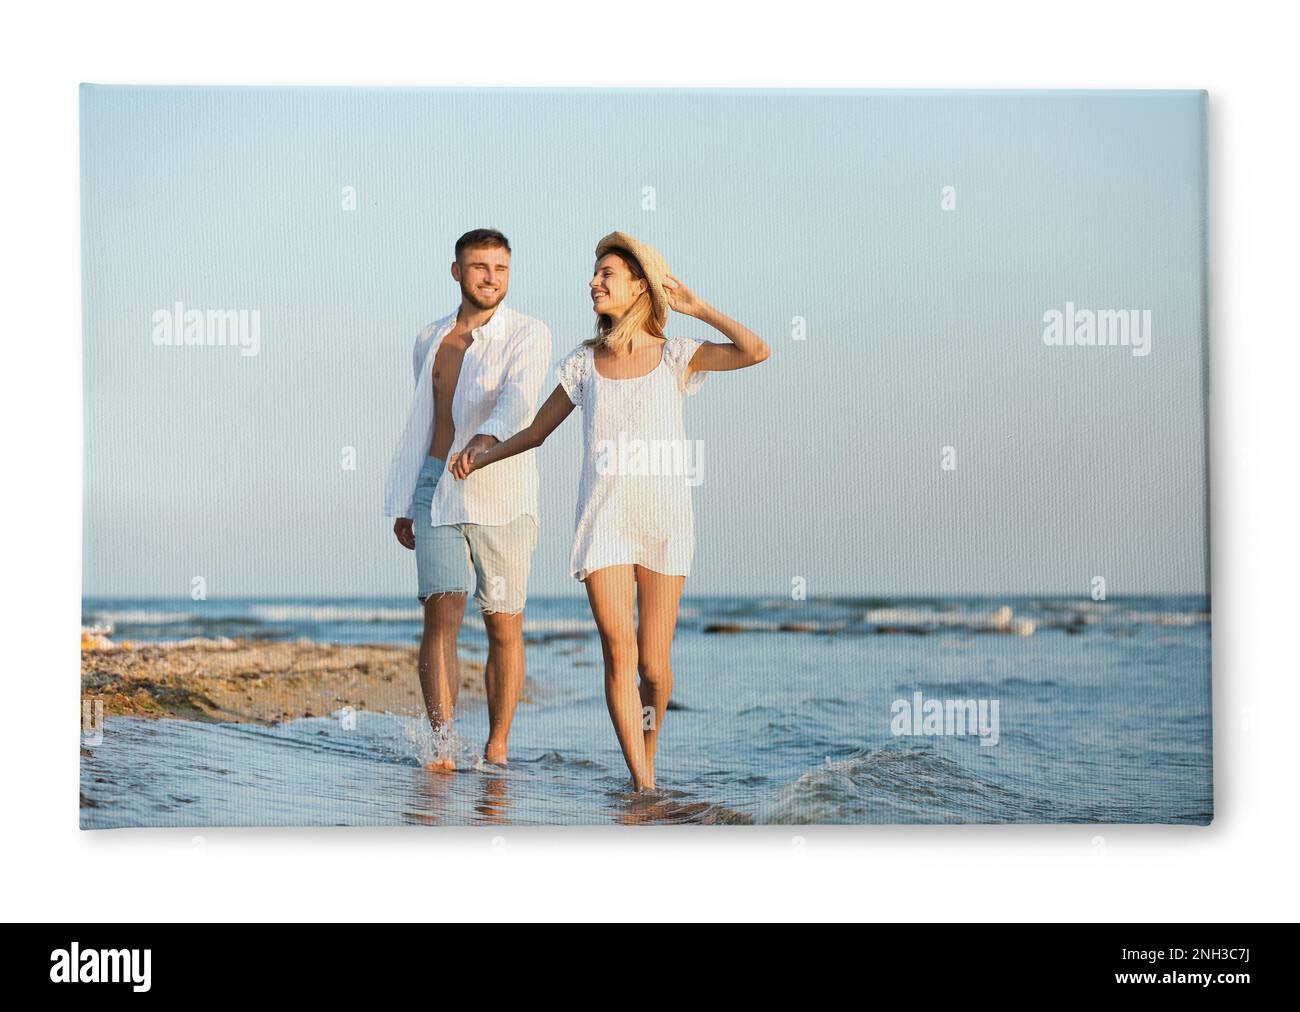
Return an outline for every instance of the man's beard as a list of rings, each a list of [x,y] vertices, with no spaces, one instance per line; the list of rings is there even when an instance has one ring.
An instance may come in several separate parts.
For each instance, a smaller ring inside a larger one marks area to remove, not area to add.
[[[499,305],[503,299],[505,294],[504,290],[499,289],[495,298],[490,301],[486,301],[482,298],[471,288],[462,283],[461,286],[463,297],[479,310],[486,310],[494,308]]]

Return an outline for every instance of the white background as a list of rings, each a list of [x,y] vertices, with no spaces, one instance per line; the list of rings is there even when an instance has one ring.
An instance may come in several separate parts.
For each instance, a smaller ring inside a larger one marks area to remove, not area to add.
[[[433,9],[432,4],[226,2],[209,6],[162,3],[9,5],[1,47],[4,338],[0,675],[3,679],[1,888],[6,918],[52,920],[723,918],[982,920],[1294,919],[1297,914],[1297,503],[1297,293],[1296,25],[1280,23],[1284,5],[1102,2],[1081,5],[930,3],[871,9],[858,4],[498,3]],[[78,831],[76,806],[81,467],[77,83],[1118,88],[1207,88],[1211,94],[1213,591],[1216,819],[1211,827],[588,829]]]

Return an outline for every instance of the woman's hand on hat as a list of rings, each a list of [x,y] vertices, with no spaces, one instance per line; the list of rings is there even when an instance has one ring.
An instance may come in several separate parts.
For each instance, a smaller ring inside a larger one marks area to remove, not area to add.
[[[669,274],[664,276],[662,285],[670,307],[673,311],[692,317],[697,316],[707,308],[707,304],[677,278]]]

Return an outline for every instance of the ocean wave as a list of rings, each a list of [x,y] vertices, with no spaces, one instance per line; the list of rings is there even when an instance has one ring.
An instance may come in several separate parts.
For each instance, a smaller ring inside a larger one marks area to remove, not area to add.
[[[605,766],[596,760],[581,756],[567,756],[558,751],[552,750],[545,753],[533,760],[523,760],[527,762],[534,762],[545,768],[560,768],[564,767],[585,768],[605,770]]]
[[[277,624],[322,623],[395,624],[420,623],[423,619],[422,607],[319,605],[285,605],[254,605],[249,608],[250,614],[260,621]],[[594,621],[587,619],[526,619],[523,628],[525,632],[547,633],[568,632],[592,632],[595,628]]]
[[[895,682],[895,693],[909,693],[923,688],[927,694],[952,698],[964,698],[979,697],[992,689],[1013,690],[1030,690],[1056,687],[1061,684],[1057,679],[1016,676],[1005,676],[992,673],[982,676],[974,673],[961,680],[922,680],[917,678]]]
[[[755,821],[771,824],[808,824],[946,822],[1013,822],[1021,813],[1016,794],[980,779],[952,760],[932,752],[894,748],[883,748],[840,759],[829,758],[782,789],[772,801],[762,807]]]
[[[1039,623],[1035,619],[1016,616],[1011,606],[1003,605],[990,612],[977,612],[957,609],[949,610],[935,610],[910,608],[882,608],[868,610],[863,619],[878,631],[901,630],[927,630],[936,628],[959,629],[980,632],[995,632],[1029,636],[1035,632]]]
[[[1209,612],[1173,612],[1122,610],[1115,613],[1110,621],[1122,622],[1128,624],[1148,624],[1152,625],[1188,627],[1210,622]]]
[[[718,621],[705,624],[702,629],[703,633],[714,634],[721,633],[726,634],[759,632],[836,634],[846,627],[844,622],[811,622],[807,621],[791,622]]]
[[[147,610],[113,610],[101,611],[89,611],[87,617],[92,620],[89,624],[113,628],[124,625],[134,625],[157,626],[189,623],[202,621],[199,616],[190,612],[171,612]]]
[[[422,621],[422,608],[415,607],[336,606],[332,605],[254,605],[249,608],[250,614],[262,621],[275,624],[344,622],[367,624],[404,623]]]

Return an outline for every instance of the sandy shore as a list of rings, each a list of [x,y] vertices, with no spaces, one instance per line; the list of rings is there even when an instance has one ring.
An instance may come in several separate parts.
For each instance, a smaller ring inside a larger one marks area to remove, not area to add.
[[[102,700],[105,715],[272,724],[300,718],[327,716],[342,708],[416,715],[424,713],[417,675],[416,648],[378,645],[333,645],[235,640],[83,649],[81,661],[82,700]],[[483,663],[462,658],[462,696],[483,697]],[[529,701],[529,686],[525,686],[524,701]]]

